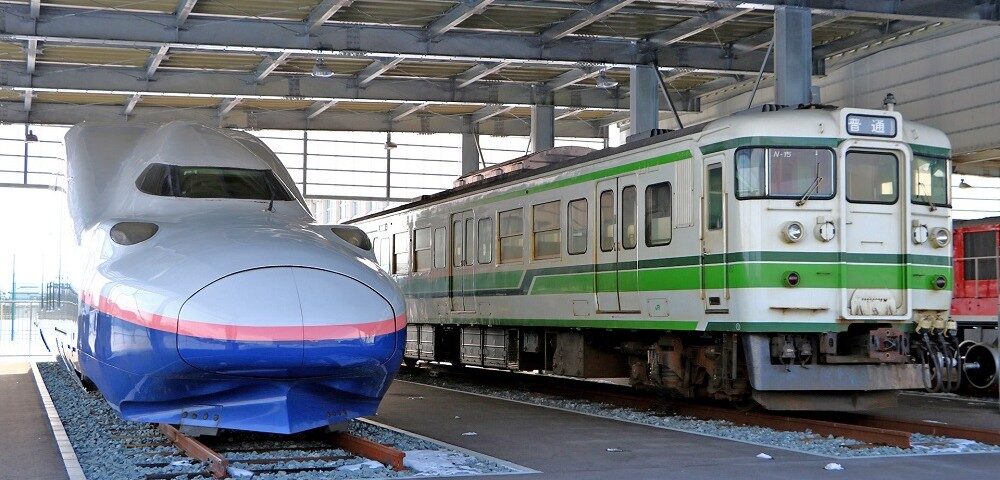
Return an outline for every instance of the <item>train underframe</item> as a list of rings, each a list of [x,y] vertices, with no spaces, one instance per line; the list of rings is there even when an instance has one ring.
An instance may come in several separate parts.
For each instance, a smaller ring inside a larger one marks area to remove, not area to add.
[[[817,333],[769,333],[651,331],[427,324],[409,324],[404,358],[410,365],[419,360],[510,370],[534,371],[579,378],[626,378],[637,388],[661,391],[671,396],[729,401],[745,404],[755,402],[771,410],[815,410],[858,411],[894,405],[898,390],[924,388],[936,373],[932,365],[918,357],[927,347],[921,335],[904,332],[890,324],[858,323],[841,332]],[[928,336],[936,353],[940,348],[936,334]]]

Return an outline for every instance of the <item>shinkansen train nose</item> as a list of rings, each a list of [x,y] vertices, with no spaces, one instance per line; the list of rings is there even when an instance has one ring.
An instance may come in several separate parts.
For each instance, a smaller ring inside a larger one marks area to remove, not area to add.
[[[329,271],[302,267],[266,267],[235,273],[216,280],[193,295],[182,305],[177,322],[177,343],[180,356],[189,364],[200,369],[218,373],[262,377],[348,376],[378,368],[394,354],[397,320],[388,301],[368,286],[350,277]]]

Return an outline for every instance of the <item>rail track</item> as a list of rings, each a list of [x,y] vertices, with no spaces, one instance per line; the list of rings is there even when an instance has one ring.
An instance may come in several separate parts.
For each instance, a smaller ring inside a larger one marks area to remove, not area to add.
[[[364,459],[373,460],[386,465],[397,471],[404,470],[403,460],[405,453],[391,446],[380,444],[348,432],[308,432],[304,435],[285,436],[258,434],[237,437],[215,438],[203,441],[186,435],[171,425],[159,424],[156,430],[164,436],[160,438],[147,438],[148,442],[135,443],[127,446],[132,448],[169,447],[175,448],[157,448],[160,458],[135,465],[146,469],[163,470],[145,474],[145,480],[166,480],[178,478],[198,477],[227,478],[234,474],[296,473],[334,471],[353,461]],[[178,454],[183,454],[190,458],[190,463],[176,460]],[[178,465],[191,468],[178,470]],[[347,454],[336,453],[342,451]]]
[[[513,388],[570,399],[581,399],[599,403],[657,413],[682,415],[708,420],[723,420],[742,425],[765,427],[785,431],[810,431],[817,434],[838,436],[863,442],[858,446],[893,446],[905,449],[911,449],[911,435],[916,433],[972,440],[987,444],[1000,445],[1000,431],[959,426],[884,418],[872,415],[856,414],[838,415],[836,420],[830,420],[828,415],[807,413],[781,414],[758,411],[742,411],[730,405],[695,403],[682,399],[668,398],[656,393],[640,391],[627,386],[568,378],[484,369],[463,369],[426,365],[421,367],[407,368],[407,372],[418,373],[423,369],[434,376],[451,376],[464,381],[500,388]]]

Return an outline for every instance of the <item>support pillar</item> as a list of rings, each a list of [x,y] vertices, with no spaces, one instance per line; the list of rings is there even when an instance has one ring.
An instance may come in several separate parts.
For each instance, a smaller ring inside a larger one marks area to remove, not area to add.
[[[811,11],[807,8],[787,6],[779,6],[775,8],[774,47],[774,69],[776,77],[776,104],[793,106],[811,103],[812,49],[812,24]]]
[[[480,168],[480,156],[478,146],[477,133],[462,133],[461,157],[462,159],[461,171],[462,175],[472,172]]]
[[[645,65],[632,67],[630,74],[630,136],[638,133],[647,134],[651,130],[659,128],[659,84],[658,73],[654,67]]]
[[[531,112],[531,151],[535,152],[549,149],[554,147],[554,106],[550,105],[533,105]]]

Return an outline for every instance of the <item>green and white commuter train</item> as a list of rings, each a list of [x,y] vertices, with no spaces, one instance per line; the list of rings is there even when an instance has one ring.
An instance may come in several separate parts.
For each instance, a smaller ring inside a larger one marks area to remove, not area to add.
[[[633,385],[664,389],[675,395],[757,402],[770,409],[857,410],[892,403],[896,391],[948,380],[947,362],[952,352],[950,237],[950,143],[941,130],[906,121],[896,111],[814,106],[758,109],[579,156],[567,156],[565,147],[523,157],[461,177],[455,188],[352,221],[371,237],[380,265],[394,275],[406,295],[409,309],[405,358],[516,370],[537,370],[575,377],[629,377]]]

